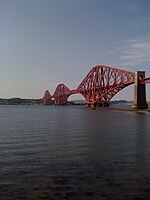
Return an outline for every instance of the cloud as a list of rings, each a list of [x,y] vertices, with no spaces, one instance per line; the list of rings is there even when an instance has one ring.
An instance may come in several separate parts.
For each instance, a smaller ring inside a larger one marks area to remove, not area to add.
[[[124,8],[128,11],[133,12],[138,12],[139,10],[137,6],[138,5],[130,5],[132,4],[128,5]]]
[[[112,54],[117,55],[119,59],[119,63],[123,66],[137,66],[141,65],[148,66],[150,62],[150,35],[144,38],[140,39],[126,40],[123,45],[120,46],[122,47],[117,47],[110,52]]]
[[[138,20],[136,20],[130,23],[130,26],[133,28],[137,28],[137,29],[141,28],[146,27],[148,26],[149,28],[150,22],[150,17],[146,17]]]

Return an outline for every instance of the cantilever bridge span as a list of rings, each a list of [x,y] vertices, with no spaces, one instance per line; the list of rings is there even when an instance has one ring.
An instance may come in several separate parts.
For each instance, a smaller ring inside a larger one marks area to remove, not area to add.
[[[131,72],[119,69],[101,65],[96,65],[98,66],[93,67],[87,75],[76,89],[72,90],[69,89],[66,85],[62,84],[60,84],[57,86],[53,95],[50,94],[48,90],[46,90],[46,91],[43,98],[43,104],[48,105],[51,98],[54,98],[55,102],[55,105],[66,105],[68,97],[73,94],[82,94],[86,101],[86,105],[91,107],[94,108],[97,106],[103,107],[109,106],[109,103],[113,96],[117,94],[119,91],[132,84],[135,84],[135,97],[134,106],[137,107],[147,108],[146,97],[145,84],[150,82],[150,78],[145,78],[145,72]]]

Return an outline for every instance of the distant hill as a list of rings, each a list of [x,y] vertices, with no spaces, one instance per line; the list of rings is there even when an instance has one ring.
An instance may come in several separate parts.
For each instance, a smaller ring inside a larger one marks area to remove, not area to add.
[[[42,99],[26,99],[16,98],[4,99],[0,98],[0,105],[31,105],[42,104]]]
[[[117,100],[113,101],[110,101],[110,105],[117,104],[125,103],[129,103],[129,101],[125,100]]]
[[[8,99],[0,98],[0,105],[38,105],[43,104],[42,99],[28,99],[16,98],[12,98]],[[71,100],[73,101],[68,101],[68,105],[85,105],[86,101],[85,103],[85,100]],[[129,103],[129,101],[123,100],[115,100],[117,101],[112,101],[111,100],[110,105],[124,103]],[[49,105],[54,105],[54,100],[50,100]]]

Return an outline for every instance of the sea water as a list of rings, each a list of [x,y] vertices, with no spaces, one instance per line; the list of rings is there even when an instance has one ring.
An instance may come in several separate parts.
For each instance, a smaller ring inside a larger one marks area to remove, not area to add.
[[[52,199],[57,200],[66,199],[92,199],[126,200],[129,199],[133,200],[137,199],[150,200],[150,113],[145,113],[141,114],[137,113],[108,108],[105,109],[99,108],[95,110],[81,106],[0,106],[0,199]]]

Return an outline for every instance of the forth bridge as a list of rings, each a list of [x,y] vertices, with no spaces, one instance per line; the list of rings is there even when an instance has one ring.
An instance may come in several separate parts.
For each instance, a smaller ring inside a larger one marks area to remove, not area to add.
[[[145,78],[145,71],[130,72],[125,70],[110,67],[101,65],[96,65],[98,66],[93,67],[87,75],[76,89],[70,90],[64,83],[57,85],[57,86],[52,96],[48,90],[46,90],[43,99],[43,103],[44,105],[48,105],[50,100],[53,98],[55,103],[55,105],[67,105],[67,100],[71,94],[82,94],[86,101],[86,106],[91,106],[95,110],[96,106],[103,107],[108,107],[109,105],[110,100],[120,91],[130,85],[135,84],[134,89],[134,100],[133,107],[136,108],[148,108],[148,105],[146,99],[146,89],[145,84],[150,83],[150,76],[149,78]]]

